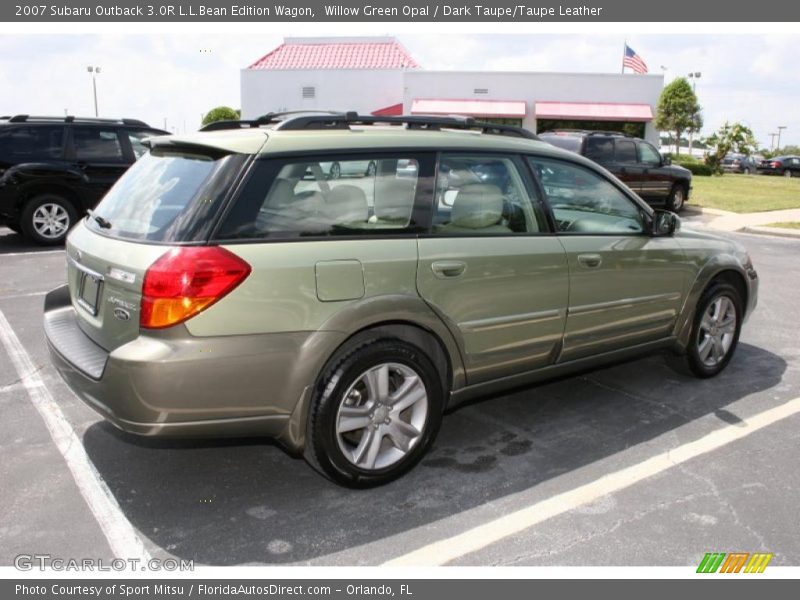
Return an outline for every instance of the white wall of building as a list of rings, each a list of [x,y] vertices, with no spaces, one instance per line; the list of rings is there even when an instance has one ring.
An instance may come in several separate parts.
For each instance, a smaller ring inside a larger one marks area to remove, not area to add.
[[[332,110],[341,111],[354,110],[366,115],[378,109],[403,102],[403,70],[376,70],[354,69],[318,70],[254,70],[244,69],[241,73],[241,87],[242,117],[246,119],[254,118],[269,112],[284,110]],[[315,86],[316,97],[312,99],[302,98],[302,88],[306,86]]]
[[[408,114],[413,98],[512,100],[525,100],[527,108],[527,115],[523,122],[524,127],[536,131],[535,107],[535,101],[639,103],[650,104],[654,114],[657,102],[663,87],[663,75],[509,72],[492,72],[486,71],[464,72],[416,70],[407,72],[405,77],[404,108]],[[658,134],[652,123],[647,123],[645,137],[657,146],[659,142]],[[474,94],[476,88],[489,89],[487,94]]]

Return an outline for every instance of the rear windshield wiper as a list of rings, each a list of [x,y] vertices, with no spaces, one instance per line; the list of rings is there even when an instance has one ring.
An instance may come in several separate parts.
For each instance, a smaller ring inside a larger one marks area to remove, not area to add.
[[[111,222],[101,216],[96,214],[91,210],[87,210],[87,214],[98,223],[99,226],[106,229],[110,229],[112,226]]]

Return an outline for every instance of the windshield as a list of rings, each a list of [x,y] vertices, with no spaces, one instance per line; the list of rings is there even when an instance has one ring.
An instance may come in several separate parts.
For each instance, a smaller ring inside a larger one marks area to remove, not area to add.
[[[192,241],[202,239],[208,232],[224,197],[245,159],[243,155],[212,156],[201,151],[183,151],[154,149],[143,156],[114,185],[94,211],[96,217],[86,220],[92,230],[114,237],[137,240],[168,242]]]

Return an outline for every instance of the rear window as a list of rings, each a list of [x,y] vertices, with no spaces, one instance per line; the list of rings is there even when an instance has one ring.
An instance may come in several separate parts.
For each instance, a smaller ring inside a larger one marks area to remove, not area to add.
[[[540,139],[557,147],[576,153],[580,153],[581,145],[583,138],[575,136],[567,135],[550,134],[548,135],[539,135]]]
[[[207,236],[220,205],[246,159],[245,155],[209,155],[201,151],[167,150],[155,149],[141,157],[115,184],[93,212],[111,224],[110,228],[102,228],[95,219],[86,219],[89,227],[102,234],[125,239],[162,242],[202,241]]]
[[[607,137],[589,137],[587,140],[585,156],[588,158],[597,162],[610,162],[614,160],[614,139]]]

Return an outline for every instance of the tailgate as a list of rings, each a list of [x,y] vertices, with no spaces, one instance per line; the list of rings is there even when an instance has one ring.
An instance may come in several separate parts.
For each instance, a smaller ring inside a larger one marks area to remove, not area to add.
[[[164,245],[145,244],[110,238],[90,231],[82,221],[75,228],[68,238],[66,249],[67,257],[67,278],[72,306],[75,308],[78,325],[85,334],[106,351],[110,351],[136,338],[139,333],[139,319],[143,276],[148,267],[171,247]]]

